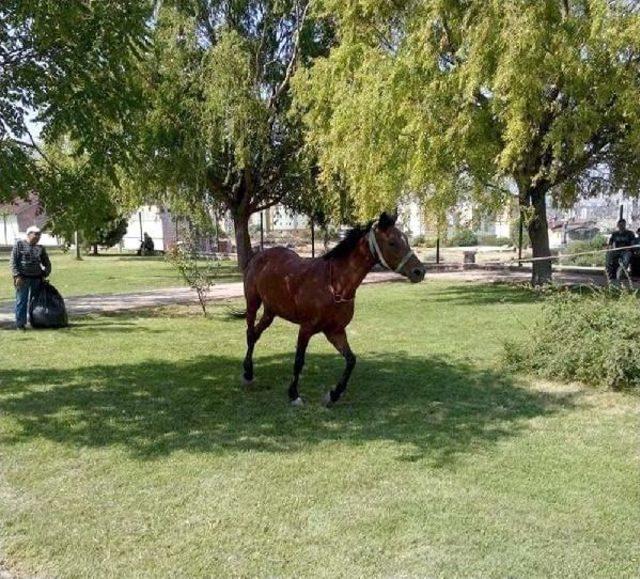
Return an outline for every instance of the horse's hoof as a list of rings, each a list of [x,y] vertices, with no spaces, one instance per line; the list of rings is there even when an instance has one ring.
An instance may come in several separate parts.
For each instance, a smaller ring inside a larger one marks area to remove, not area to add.
[[[241,378],[242,385],[246,386],[250,386],[254,383],[254,379],[248,379],[243,375]]]
[[[297,397],[296,399],[291,401],[290,403],[292,406],[299,407],[304,406],[304,402],[302,398],[301,397]]]
[[[334,405],[336,403],[332,400],[331,395],[331,391],[328,391],[323,398],[322,402],[325,407],[330,407]]]

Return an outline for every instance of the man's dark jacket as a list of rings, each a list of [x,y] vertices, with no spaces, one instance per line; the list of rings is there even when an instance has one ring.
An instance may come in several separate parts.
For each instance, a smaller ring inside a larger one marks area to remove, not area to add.
[[[18,240],[13,248],[10,261],[11,270],[13,277],[20,276],[34,278],[47,277],[51,271],[51,263],[45,248],[40,245],[32,245],[23,240]]]

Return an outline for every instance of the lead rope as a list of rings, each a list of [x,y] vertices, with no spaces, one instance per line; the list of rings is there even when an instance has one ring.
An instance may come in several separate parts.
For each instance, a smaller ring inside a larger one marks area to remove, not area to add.
[[[554,256],[548,256],[517,259],[515,258],[505,263],[519,263],[517,262],[528,263],[542,261],[560,260],[562,259],[586,255],[605,253],[635,249],[639,249],[640,245],[636,244],[636,245],[625,246],[618,248],[613,248],[597,250],[593,250],[566,254],[561,254]]]

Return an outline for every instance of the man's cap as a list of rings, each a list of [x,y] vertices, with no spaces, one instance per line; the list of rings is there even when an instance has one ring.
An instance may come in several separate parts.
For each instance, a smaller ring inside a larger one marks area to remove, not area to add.
[[[41,233],[41,229],[36,226],[31,226],[27,228],[26,232],[27,234],[34,233]]]

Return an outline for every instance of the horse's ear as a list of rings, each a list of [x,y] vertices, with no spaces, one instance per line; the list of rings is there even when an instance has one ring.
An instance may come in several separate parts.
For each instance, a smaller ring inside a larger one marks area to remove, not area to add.
[[[394,226],[397,218],[397,214],[390,215],[385,212],[383,212],[380,216],[378,220],[378,228],[383,231],[384,231]]]

